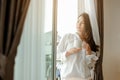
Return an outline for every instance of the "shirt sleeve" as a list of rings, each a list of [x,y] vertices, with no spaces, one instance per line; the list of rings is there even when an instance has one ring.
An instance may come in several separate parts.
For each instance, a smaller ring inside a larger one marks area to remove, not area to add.
[[[94,67],[97,60],[98,60],[98,56],[97,58],[95,51],[94,53],[93,50],[91,55],[86,55],[86,62],[89,67],[89,68],[93,68]]]
[[[61,60],[62,61],[66,61],[67,57],[65,56],[66,54],[67,41],[69,34],[67,34],[63,36],[59,43],[57,47],[57,59]]]

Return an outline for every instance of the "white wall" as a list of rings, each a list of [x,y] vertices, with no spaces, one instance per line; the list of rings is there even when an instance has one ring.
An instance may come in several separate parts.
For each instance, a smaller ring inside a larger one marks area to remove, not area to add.
[[[104,80],[120,80],[120,0],[104,0],[104,53],[103,68],[104,76]]]

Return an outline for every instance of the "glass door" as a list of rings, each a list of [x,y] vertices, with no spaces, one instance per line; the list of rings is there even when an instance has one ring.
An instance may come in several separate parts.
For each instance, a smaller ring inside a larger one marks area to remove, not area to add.
[[[73,33],[77,30],[75,30],[78,13],[78,0],[57,0],[57,8],[58,6],[57,11],[57,44],[59,44],[60,39],[67,33]],[[61,79],[60,77],[62,76],[60,75],[62,63],[60,59],[58,58],[60,58],[60,54],[55,55],[57,56],[56,59],[56,76],[58,80],[62,80]]]

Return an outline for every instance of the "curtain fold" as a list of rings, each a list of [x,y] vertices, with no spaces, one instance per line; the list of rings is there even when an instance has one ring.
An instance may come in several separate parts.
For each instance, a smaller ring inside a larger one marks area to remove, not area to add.
[[[23,35],[22,33],[20,44],[18,48],[17,55],[15,61],[15,68],[14,74],[15,72],[14,79],[15,80],[46,80],[50,79],[51,80],[51,78],[53,74],[49,72],[47,68],[50,67],[51,72],[53,70],[52,67],[53,64],[49,62],[52,62],[51,59],[52,58],[51,55],[48,63],[48,61],[47,61],[50,54],[52,54],[52,46],[51,48],[52,42],[51,44],[52,38],[52,6],[53,0],[31,0],[28,11],[26,18],[26,20],[24,26]],[[50,32],[47,33],[45,30],[46,30],[46,26],[48,31],[50,28]],[[49,53],[49,55],[46,54]],[[47,40],[46,38],[47,35]]]
[[[96,12],[98,23],[99,30],[100,40],[100,56],[98,61],[97,62],[95,69],[95,76],[94,80],[104,80],[103,77],[102,65],[103,59],[103,46],[104,40],[103,42],[104,38],[104,24],[103,11],[103,0],[94,0],[96,7]]]
[[[16,54],[17,50],[17,46],[19,45],[21,34],[22,34],[23,26],[25,19],[26,15],[30,0],[17,0],[19,1],[13,0],[0,0],[0,54],[5,57],[6,57],[6,66],[4,71],[5,73],[4,77],[1,73],[0,78],[1,76],[2,80],[13,80],[14,64]],[[1,72],[3,68],[0,68],[0,70]],[[0,66],[2,65],[0,62]]]

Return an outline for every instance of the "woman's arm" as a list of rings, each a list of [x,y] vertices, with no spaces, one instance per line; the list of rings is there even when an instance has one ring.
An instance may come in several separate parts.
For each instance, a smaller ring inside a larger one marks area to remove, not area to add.
[[[57,52],[57,56],[58,54],[60,58],[59,59],[61,58],[62,60],[66,60],[68,56],[78,53],[81,49],[82,48],[71,48],[68,50],[66,50],[66,49],[70,43],[68,41],[69,39],[73,39],[75,37],[71,34],[66,34],[61,40],[59,44],[58,43]]]
[[[66,51],[66,55],[65,56],[67,57],[73,54],[79,53],[78,52],[82,49],[80,48],[72,48],[68,51]]]
[[[87,50],[86,51],[86,55],[91,55],[92,52],[90,47],[89,44],[84,41],[83,41],[82,45],[83,49]]]
[[[90,65],[91,67],[95,65],[95,64],[98,59],[98,57],[97,57],[95,52],[92,51],[89,45],[90,44],[88,44],[84,42],[84,45],[83,46],[86,51],[86,61],[89,67]]]
[[[57,47],[57,59],[60,59],[62,61],[66,61],[67,59],[67,55],[71,54],[69,53],[68,52],[66,49],[68,45],[67,39],[68,41],[69,37],[71,34],[67,34],[63,36],[59,43]]]
[[[86,62],[89,67],[94,67],[97,60],[98,60],[98,56],[97,58],[95,51],[94,53],[92,50],[91,55],[86,55]]]

